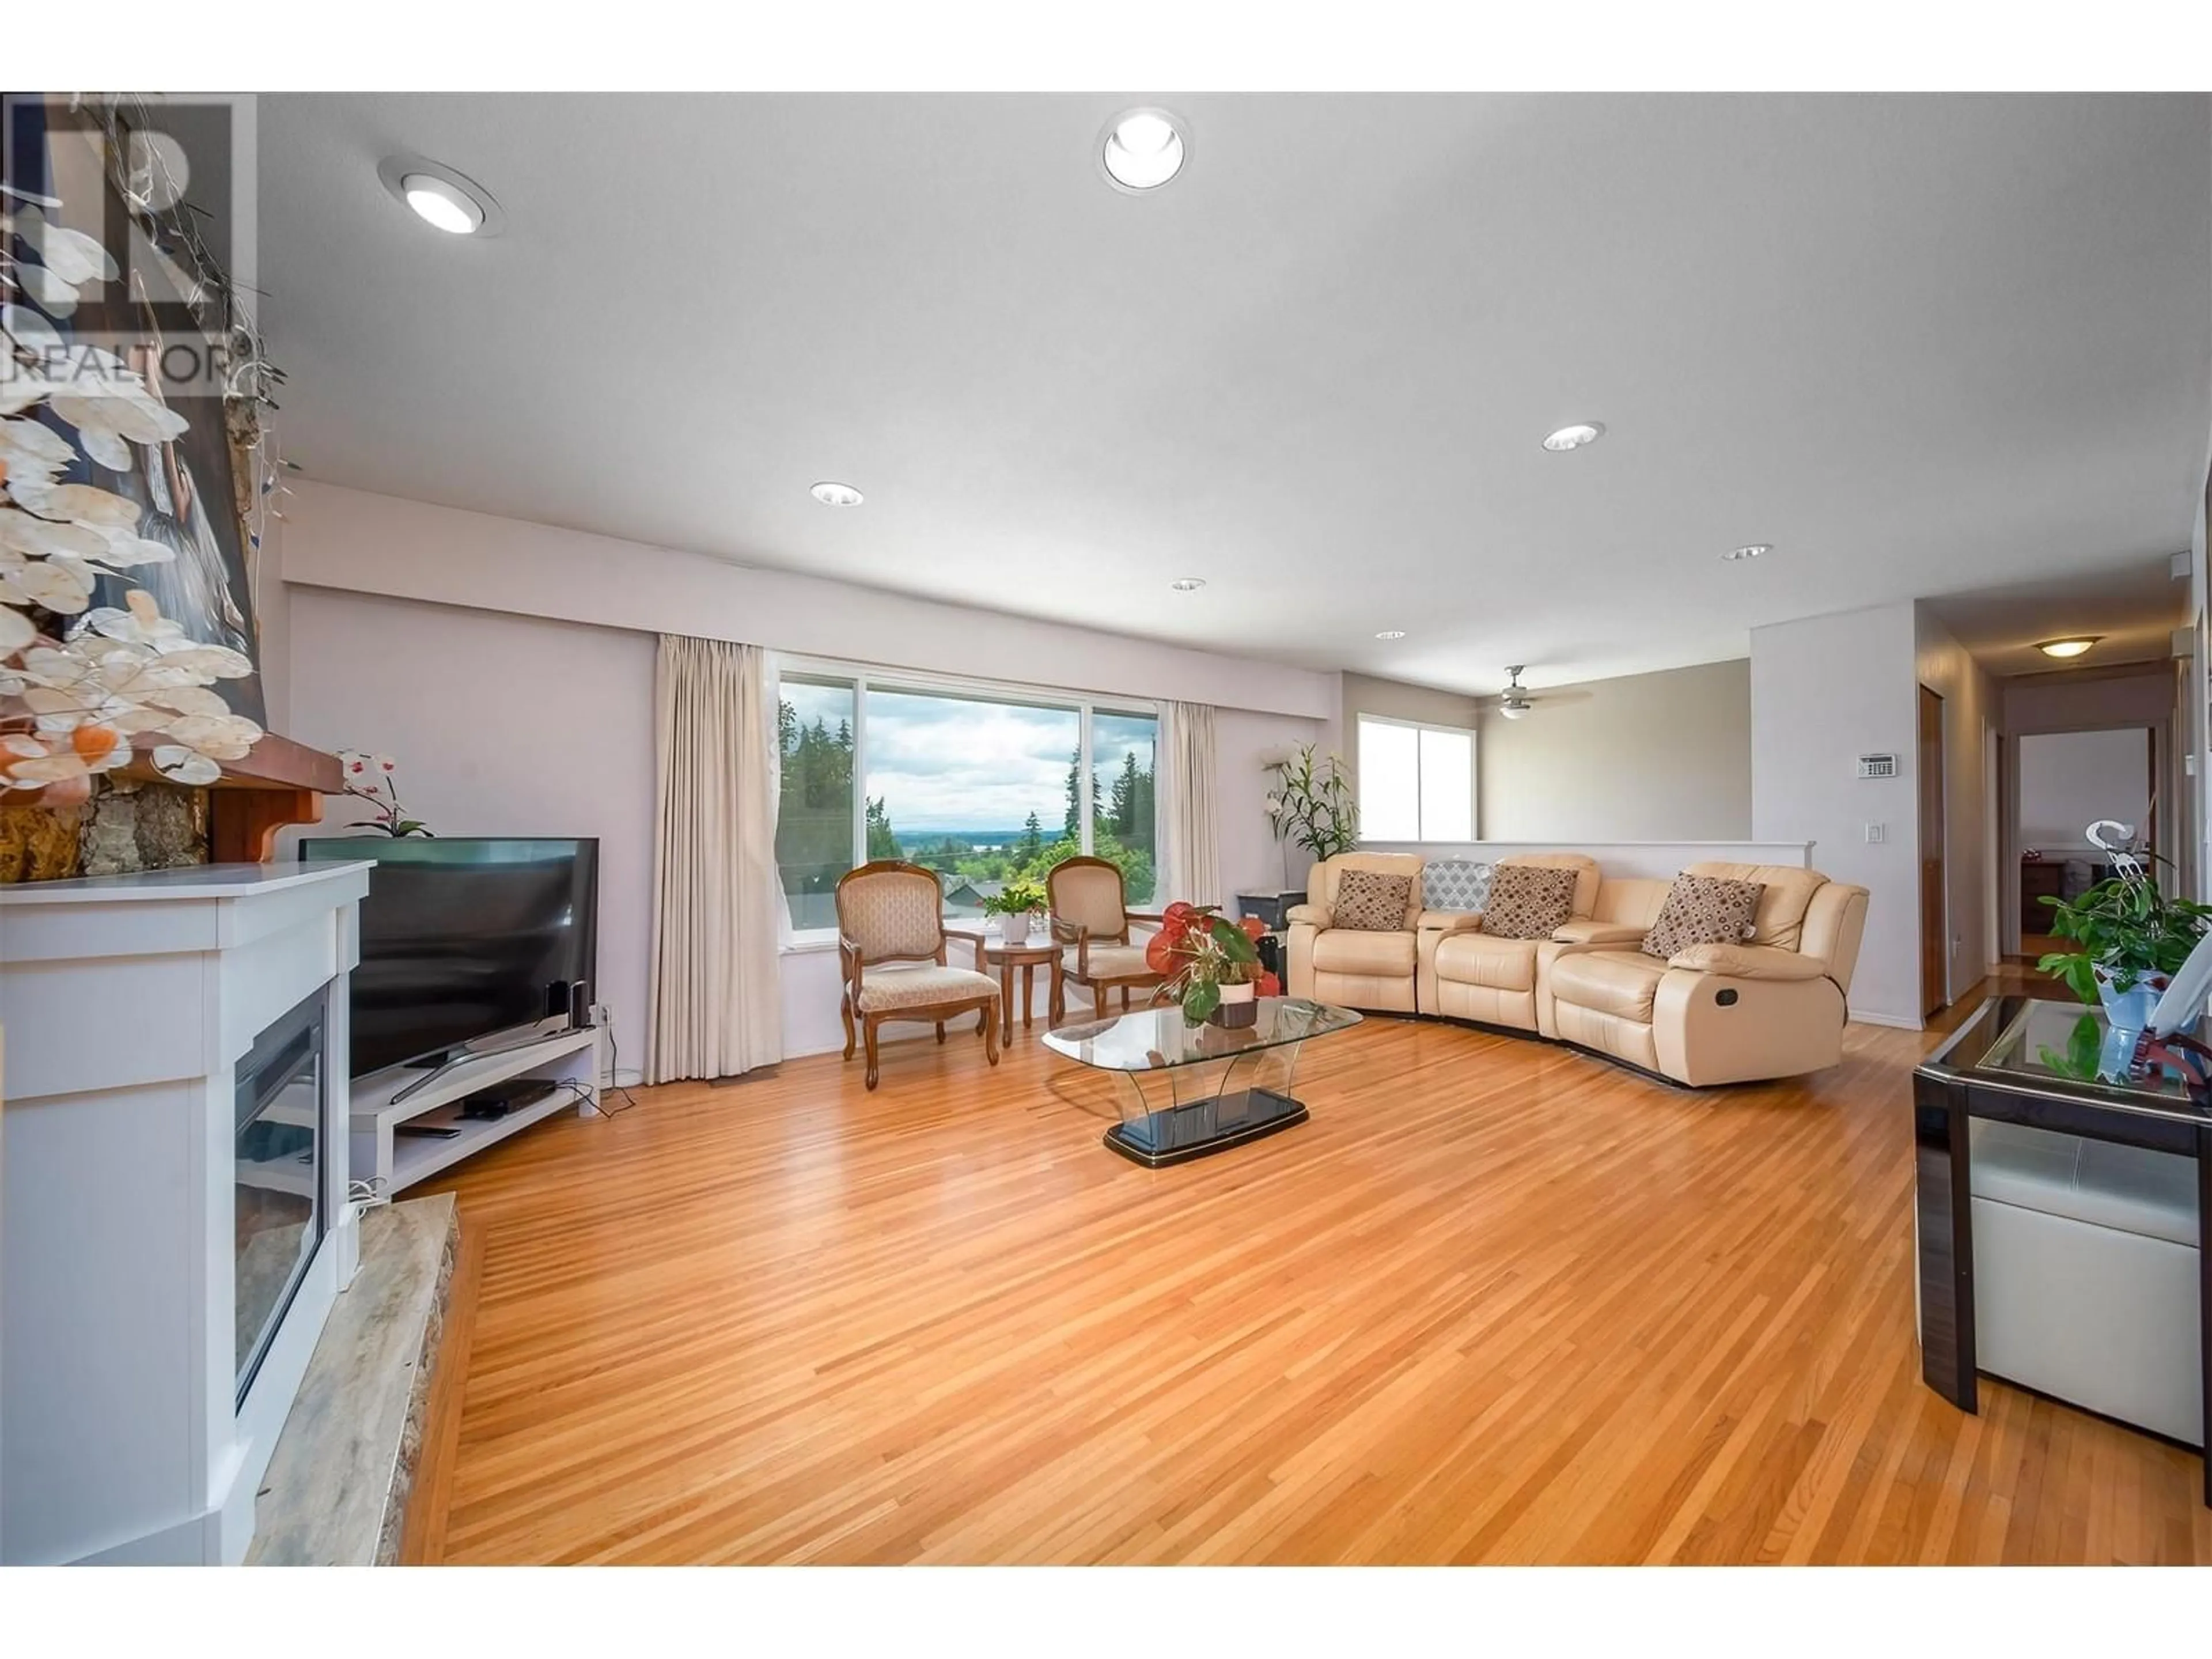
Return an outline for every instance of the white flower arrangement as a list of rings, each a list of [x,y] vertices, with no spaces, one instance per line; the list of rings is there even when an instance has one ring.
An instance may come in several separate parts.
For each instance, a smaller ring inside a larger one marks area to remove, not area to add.
[[[36,789],[52,805],[87,799],[93,778],[145,755],[161,776],[186,786],[216,782],[223,761],[243,760],[264,732],[208,688],[221,679],[250,677],[254,666],[240,652],[189,639],[143,590],[129,590],[124,607],[91,607],[96,581],[173,557],[169,548],[137,534],[143,508],[110,490],[60,481],[82,453],[112,471],[136,465],[133,447],[171,442],[187,427],[120,358],[94,348],[68,343],[38,312],[13,302],[0,304],[0,794]],[[115,261],[96,240],[27,210],[0,218],[0,249],[12,232],[42,263],[0,257],[0,294],[26,294],[54,317],[74,310],[77,287],[115,275]],[[29,413],[42,405],[76,431],[76,445]]]

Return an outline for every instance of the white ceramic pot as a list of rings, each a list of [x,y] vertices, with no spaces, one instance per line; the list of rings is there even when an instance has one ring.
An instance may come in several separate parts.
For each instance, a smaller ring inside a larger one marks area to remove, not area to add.
[[[1028,912],[1003,915],[1000,920],[1002,943],[1008,948],[1018,948],[1026,945],[1030,933],[1031,918]]]
[[[2093,969],[2110,1030],[2127,1033],[2130,1042],[2148,1026],[2151,1015],[2169,982],[2169,975],[2154,973],[2142,975],[2127,992],[2115,989],[2115,975],[2100,963]]]
[[[1212,1024],[1228,1029],[1243,1029],[1257,1024],[1256,986],[1248,982],[1219,985],[1218,1006],[1210,1018]]]

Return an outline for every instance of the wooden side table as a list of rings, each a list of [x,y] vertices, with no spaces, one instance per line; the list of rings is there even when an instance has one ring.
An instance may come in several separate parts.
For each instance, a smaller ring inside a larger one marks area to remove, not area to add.
[[[1015,970],[1019,968],[1021,981],[1021,1023],[1025,1030],[1031,1027],[1035,972],[1041,966],[1050,967],[1060,949],[1048,938],[1012,947],[985,936],[983,941],[984,957],[999,973],[1001,990],[1002,1045],[1012,1043],[1013,1033]]]

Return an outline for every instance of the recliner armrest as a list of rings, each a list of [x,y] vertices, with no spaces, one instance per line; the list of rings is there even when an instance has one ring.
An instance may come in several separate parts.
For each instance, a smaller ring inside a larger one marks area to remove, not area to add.
[[[1288,924],[1299,924],[1324,928],[1331,926],[1331,912],[1325,908],[1307,903],[1291,907],[1285,916]]]
[[[1775,947],[1751,945],[1717,943],[1692,945],[1669,959],[1668,967],[1739,978],[1783,981],[1803,981],[1826,977],[1826,965],[1817,958]]]
[[[1551,936],[1553,941],[1565,944],[1594,945],[1640,943],[1649,929],[1633,925],[1583,920],[1571,920],[1556,929]]]
[[[1419,915],[1417,927],[1420,931],[1443,933],[1478,931],[1482,919],[1482,912],[1425,911]]]

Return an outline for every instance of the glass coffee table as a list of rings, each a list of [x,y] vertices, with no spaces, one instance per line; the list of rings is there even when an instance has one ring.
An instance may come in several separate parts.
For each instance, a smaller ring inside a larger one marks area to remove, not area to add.
[[[1309,1109],[1289,1092],[1298,1054],[1306,1040],[1348,1029],[1362,1018],[1352,1011],[1301,999],[1259,999],[1255,1024],[1241,1029],[1188,1024],[1179,1006],[1165,1006],[1127,1012],[1109,1019],[1062,1026],[1045,1034],[1046,1046],[1084,1065],[1120,1077],[1121,1121],[1104,1135],[1106,1146],[1146,1167],[1158,1168],[1217,1152],[1305,1122]]]

